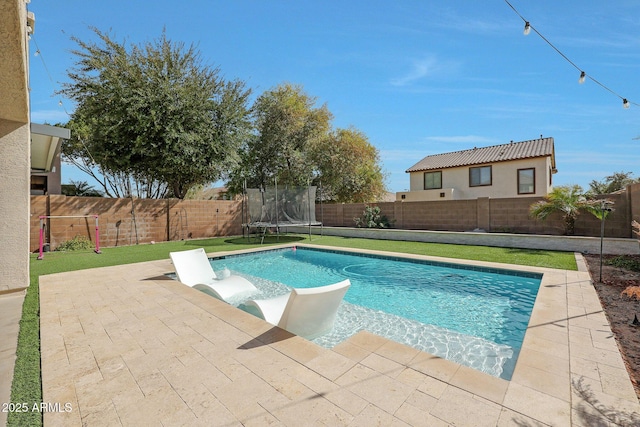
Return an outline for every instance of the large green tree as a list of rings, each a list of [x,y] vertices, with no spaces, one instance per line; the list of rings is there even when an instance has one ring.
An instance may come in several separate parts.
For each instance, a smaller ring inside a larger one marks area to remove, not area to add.
[[[313,147],[311,156],[319,172],[317,179],[322,181],[322,198],[338,202],[349,203],[370,202],[380,200],[386,190],[384,183],[385,176],[381,168],[378,150],[369,143],[368,139],[364,133],[354,128],[347,129],[337,129],[329,134],[327,138],[317,141]]]
[[[284,83],[262,94],[253,105],[255,133],[247,142],[242,151],[242,160],[227,184],[231,192],[240,193],[245,183],[250,188],[264,188],[274,185],[274,178],[281,185],[305,186],[309,184],[322,185],[322,199],[340,202],[367,202],[379,200],[386,190],[378,152],[369,142],[365,134],[355,128],[331,130],[332,115],[326,105],[317,106],[317,99],[307,94],[301,86]]]
[[[182,198],[192,186],[216,181],[226,174],[238,161],[238,149],[251,131],[247,105],[250,92],[241,81],[226,81],[221,77],[218,69],[204,65],[196,47],[170,41],[165,32],[155,41],[129,47],[115,40],[108,34],[94,28],[98,43],[72,38],[80,47],[72,52],[77,58],[75,68],[68,71],[69,82],[64,84],[61,93],[76,102],[70,126],[75,136],[62,153],[88,166],[97,165],[100,173],[107,176],[108,182],[101,182],[107,195],[120,191],[134,193],[133,188],[149,196],[163,197],[167,195]]]
[[[609,194],[621,190],[634,183],[640,182],[640,180],[633,178],[633,172],[622,172],[616,172],[609,176],[605,177],[602,181],[592,180],[589,185],[589,193],[594,195],[605,194]]]
[[[309,154],[310,148],[318,141],[327,137],[332,117],[326,105],[316,106],[316,99],[306,94],[301,86],[285,83],[263,93],[255,102],[253,108],[255,132],[252,138],[248,138],[242,154],[243,160],[227,184],[235,193],[240,191],[245,180],[248,187],[258,188],[272,186],[275,178],[283,185],[307,185],[314,172],[315,165]]]

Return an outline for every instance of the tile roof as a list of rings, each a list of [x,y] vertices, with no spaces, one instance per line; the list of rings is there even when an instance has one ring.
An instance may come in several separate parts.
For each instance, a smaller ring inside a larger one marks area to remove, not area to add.
[[[441,169],[514,160],[551,156],[552,168],[555,168],[554,139],[551,137],[526,141],[516,142],[486,147],[476,148],[448,153],[439,154],[427,156],[405,171],[408,173],[412,172]]]

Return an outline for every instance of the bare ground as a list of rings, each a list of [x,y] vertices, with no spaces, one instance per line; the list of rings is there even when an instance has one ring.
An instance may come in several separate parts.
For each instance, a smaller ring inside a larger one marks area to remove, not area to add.
[[[607,265],[607,261],[614,257],[605,255],[602,270],[602,282],[600,282],[600,259],[598,255],[584,255],[596,290],[617,342],[622,354],[637,395],[640,400],[640,323],[633,324],[635,315],[640,321],[640,294],[630,297],[624,294],[625,289],[635,286],[640,287],[640,272],[618,267]],[[634,255],[625,257],[640,262],[640,256]]]

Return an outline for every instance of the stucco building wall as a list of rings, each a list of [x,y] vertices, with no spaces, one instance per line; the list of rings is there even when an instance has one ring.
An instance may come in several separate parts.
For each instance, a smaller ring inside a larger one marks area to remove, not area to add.
[[[0,168],[0,234],[1,238],[0,251],[0,292],[28,287],[29,282],[29,209],[30,139],[29,114],[27,12],[24,0],[0,0]]]
[[[457,167],[442,169],[442,189],[424,190],[424,171],[410,173],[410,192],[399,192],[400,198],[404,193],[406,201],[447,200],[475,199],[482,197],[500,198],[513,197],[520,197],[543,196],[549,193],[551,186],[551,161],[549,156],[530,159],[516,160],[479,165]],[[469,168],[482,166],[492,166],[492,185],[469,187]],[[535,167],[535,194],[518,195],[518,169],[527,169]],[[441,198],[441,193],[445,194]]]

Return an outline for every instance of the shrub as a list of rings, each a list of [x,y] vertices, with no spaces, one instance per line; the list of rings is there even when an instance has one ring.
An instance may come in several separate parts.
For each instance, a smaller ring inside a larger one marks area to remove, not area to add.
[[[605,264],[620,268],[623,268],[628,270],[640,272],[640,257],[631,255],[619,255],[606,260]]]
[[[84,236],[77,235],[72,239],[64,242],[57,246],[56,251],[71,251],[88,250],[92,249],[94,245],[89,239]]]
[[[380,208],[376,206],[374,207],[367,205],[364,210],[362,216],[358,218],[354,218],[355,223],[357,228],[389,228],[391,224],[387,217],[381,214]]]

